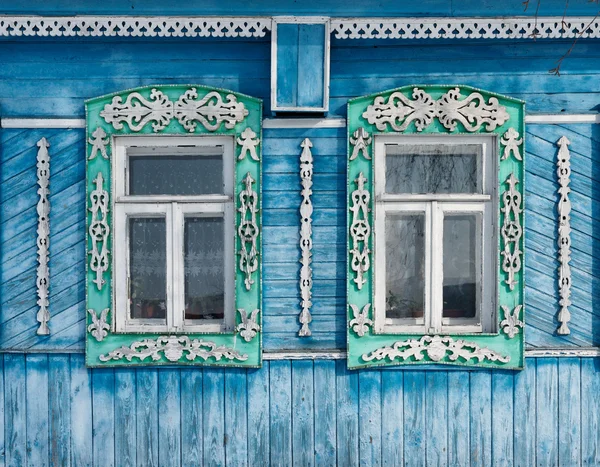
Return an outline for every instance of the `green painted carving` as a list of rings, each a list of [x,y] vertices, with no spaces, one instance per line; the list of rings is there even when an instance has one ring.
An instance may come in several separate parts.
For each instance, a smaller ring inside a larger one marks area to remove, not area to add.
[[[348,221],[347,228],[347,303],[352,305],[347,312],[348,368],[358,368],[382,365],[443,364],[510,369],[524,368],[524,332],[506,334],[499,322],[505,318],[502,309],[522,309],[524,301],[524,245],[522,232],[524,228],[523,206],[524,180],[524,101],[460,85],[419,85],[403,87],[353,99],[348,103],[347,188]],[[497,143],[497,239],[497,310],[490,310],[497,321],[496,332],[483,334],[456,334],[426,335],[422,333],[377,333],[374,326],[365,327],[360,334],[356,332],[356,310],[363,310],[362,321],[375,322],[374,295],[374,269],[377,254],[372,235],[357,235],[356,220],[353,214],[357,201],[366,202],[367,225],[361,224],[361,232],[373,230],[374,188],[374,149],[378,135],[435,135],[494,135]],[[365,194],[356,192],[359,181]],[[512,179],[519,183],[506,183]],[[504,211],[511,217],[505,219]]]
[[[260,367],[262,363],[262,339],[259,321],[253,330],[258,334],[252,339],[245,339],[238,333],[242,322],[238,309],[253,310],[262,309],[261,269],[260,264],[262,256],[261,211],[262,100],[238,93],[200,85],[166,85],[141,87],[91,99],[86,102],[86,175],[87,224],[86,245],[86,310],[107,310],[109,329],[103,328],[108,334],[100,340],[93,334],[97,327],[91,313],[87,313],[86,336],[86,364],[90,367],[173,364]],[[243,180],[249,176],[253,181],[252,187],[256,209],[253,217],[258,231],[253,239],[256,250],[256,270],[253,274],[251,287],[247,287],[247,274],[237,266],[245,245],[237,234],[235,244],[235,298],[231,312],[235,317],[235,330],[229,333],[114,333],[114,316],[113,259],[112,254],[114,201],[112,195],[111,161],[113,152],[112,137],[122,135],[208,135],[231,136],[235,144],[235,233],[239,228],[242,220],[240,212],[240,194],[247,190]]]

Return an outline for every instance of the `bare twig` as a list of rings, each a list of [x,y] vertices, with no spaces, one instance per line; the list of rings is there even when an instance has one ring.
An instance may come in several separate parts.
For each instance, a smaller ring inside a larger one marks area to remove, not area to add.
[[[599,16],[600,12],[597,12],[590,22],[583,28],[579,32],[569,48],[566,53],[561,56],[557,61],[555,67],[549,70],[549,73],[560,76],[560,69],[564,60],[569,56],[577,43],[584,33],[596,20]],[[563,14],[563,28],[566,24],[565,21],[565,17]],[[590,3],[598,3],[599,0],[591,0]],[[566,7],[565,10],[566,13]]]

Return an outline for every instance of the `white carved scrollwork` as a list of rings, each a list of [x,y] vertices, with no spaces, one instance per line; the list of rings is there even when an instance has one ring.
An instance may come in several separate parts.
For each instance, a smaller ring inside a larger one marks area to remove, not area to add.
[[[571,143],[564,135],[558,140],[559,149],[557,160],[557,173],[559,185],[558,193],[560,198],[558,205],[559,222],[558,233],[559,260],[560,264],[558,271],[558,282],[560,298],[560,310],[558,314],[558,320],[560,324],[557,333],[561,335],[566,335],[570,334],[568,323],[571,318],[570,312],[568,308],[571,304],[571,272],[570,268],[571,254],[571,230],[570,221],[571,203],[569,198],[570,190],[569,184],[571,171],[570,164],[570,153],[568,147]]]
[[[505,181],[509,188],[503,193],[502,197],[503,205],[501,209],[504,215],[504,220],[501,231],[504,248],[501,254],[503,258],[502,263],[502,269],[508,276],[505,282],[512,291],[517,283],[515,276],[521,269],[522,263],[520,245],[522,234],[522,227],[520,217],[522,210],[522,197],[516,187],[519,182],[513,172]]]
[[[365,129],[361,127],[355,131],[350,139],[350,143],[354,146],[352,153],[349,159],[351,161],[357,158],[360,152],[363,156],[366,160],[371,160],[371,157],[368,152],[368,147],[371,143],[372,139],[369,133]]]
[[[361,312],[357,306],[353,304],[348,304],[352,310],[353,314],[353,319],[349,321],[349,325],[352,329],[358,336],[363,337],[368,330],[368,327],[373,325],[372,320],[368,318],[371,305],[372,304],[368,303],[363,308]]]
[[[358,188],[351,193],[352,204],[349,209],[352,213],[352,222],[350,228],[350,234],[352,239],[351,260],[351,268],[356,274],[354,281],[360,291],[367,280],[363,275],[370,269],[370,250],[368,246],[371,230],[368,217],[370,198],[370,192],[364,188],[367,180],[361,171],[355,182]]]
[[[104,131],[102,127],[98,127],[92,134],[88,141],[92,146],[91,153],[88,160],[92,160],[96,158],[99,151],[103,158],[108,160],[109,158],[108,154],[106,149],[109,143],[106,132]]]
[[[434,118],[438,119],[443,126],[450,131],[454,131],[460,122],[468,133],[478,131],[484,124],[486,131],[490,132],[502,125],[508,120],[509,116],[504,106],[500,105],[496,97],[490,97],[487,104],[480,92],[473,92],[461,100],[460,89],[457,87],[443,94],[438,100],[434,100],[430,95],[420,88],[413,88],[413,101],[400,92],[395,92],[390,95],[387,100],[382,96],[376,96],[373,104],[368,106],[363,116],[370,124],[374,124],[378,130],[385,131],[388,124],[394,131],[403,132],[414,121],[417,131],[422,131],[432,123]]]
[[[515,335],[519,333],[519,328],[523,328],[524,324],[519,318],[522,309],[522,305],[517,305],[511,312],[508,306],[502,305],[501,307],[503,311],[504,315],[504,319],[501,321],[500,325],[505,333],[512,339]]]
[[[182,95],[174,105],[174,115],[185,129],[191,133],[195,130],[198,120],[208,131],[216,131],[224,121],[226,129],[233,129],[237,123],[242,122],[249,113],[242,102],[238,102],[236,96],[232,94],[227,94],[225,103],[220,93],[214,91],[208,92],[201,100],[196,100],[198,96],[196,88],[191,88]]]
[[[131,362],[134,358],[143,361],[149,357],[154,361],[160,360],[162,354],[169,362],[178,362],[183,355],[189,361],[193,361],[198,358],[205,361],[212,357],[217,361],[222,359],[243,361],[248,359],[248,355],[242,354],[231,348],[224,346],[219,346],[212,342],[199,339],[191,339],[186,336],[160,336],[156,340],[148,339],[132,343],[129,347],[123,346],[104,355],[100,355],[99,359],[104,362],[125,359]]]
[[[109,199],[109,195],[103,186],[104,181],[102,172],[99,172],[94,180],[95,188],[90,194],[90,210],[92,214],[88,232],[89,232],[91,242],[90,261],[90,269],[96,273],[96,277],[93,281],[96,285],[99,292],[106,282],[103,275],[109,268],[109,258],[108,241],[110,230],[107,219]]]
[[[240,255],[239,268],[245,276],[245,284],[246,290],[250,290],[254,282],[252,275],[258,268],[258,261],[257,240],[259,232],[256,216],[258,209],[258,194],[253,190],[252,185],[255,181],[249,171],[243,181],[245,189],[240,192],[239,196],[240,206],[238,210],[240,213],[240,221],[238,229],[238,234],[241,245],[238,254]]]
[[[91,315],[92,323],[87,327],[87,331],[100,343],[108,334],[108,330],[111,328],[107,321],[107,318],[109,311],[108,307],[107,309],[102,310],[100,315],[98,318],[96,311],[92,309],[88,309],[87,312]]]
[[[36,143],[39,148],[37,155],[37,179],[39,200],[37,206],[38,221],[37,234],[37,252],[38,256],[37,279],[37,293],[38,297],[37,304],[39,308],[37,314],[37,320],[40,324],[37,330],[37,335],[49,335],[50,331],[47,323],[50,319],[49,306],[49,233],[50,233],[49,222],[50,204],[48,199],[49,191],[50,163],[50,157],[48,151],[49,144],[45,138],[42,138]]]
[[[239,156],[238,155],[238,160],[244,160],[248,153],[252,159],[259,162],[259,158],[257,154],[257,148],[260,142],[260,138],[256,137],[256,133],[248,126],[241,134],[237,139],[237,143],[242,146],[241,152]]]
[[[487,348],[483,348],[473,342],[469,342],[462,340],[455,341],[452,337],[430,336],[425,335],[419,339],[412,339],[395,342],[393,345],[380,348],[368,354],[363,354],[362,359],[367,362],[375,360],[379,361],[387,358],[390,362],[396,359],[402,360],[406,360],[412,357],[417,361],[423,360],[425,351],[428,358],[437,363],[447,356],[450,361],[457,361],[460,357],[467,363],[474,359],[480,363],[486,360],[506,363],[510,361],[510,356],[504,356]]]
[[[241,319],[241,323],[237,325],[236,330],[246,342],[250,342],[256,335],[261,328],[257,321],[257,318],[260,311],[259,309],[255,309],[248,317],[246,310],[241,308],[237,310],[240,315]]]
[[[313,157],[310,149],[312,146],[311,140],[307,138],[300,144],[303,149],[300,158],[300,174],[302,189],[301,195],[302,199],[300,207],[300,243],[301,255],[300,262],[302,266],[300,270],[300,280],[301,304],[302,310],[299,317],[301,328],[299,331],[299,336],[304,337],[312,335],[308,324],[313,320],[310,311],[312,304],[312,269],[310,266],[312,259],[312,216],[313,208],[311,198],[312,191],[313,161]]]
[[[122,130],[124,121],[134,133],[142,130],[145,125],[152,121],[152,127],[155,133],[162,130],[169,124],[173,116],[173,104],[165,94],[156,89],[152,89],[150,95],[150,100],[145,99],[139,92],[133,92],[129,94],[124,103],[121,96],[117,96],[113,97],[112,102],[105,105],[104,110],[100,112],[100,116],[108,123],[113,125],[116,130]]]
[[[503,156],[502,154],[501,160],[505,160],[509,157],[511,152],[517,161],[522,161],[522,156],[520,152],[519,146],[521,146],[523,142],[523,138],[519,138],[519,134],[514,128],[510,127],[504,134],[500,140],[500,142],[504,147]]]

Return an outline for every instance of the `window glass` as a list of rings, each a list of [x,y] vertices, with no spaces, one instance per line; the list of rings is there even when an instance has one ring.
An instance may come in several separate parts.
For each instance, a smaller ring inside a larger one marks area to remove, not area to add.
[[[129,217],[129,238],[130,244],[129,275],[130,319],[156,319],[165,320],[166,314],[166,225],[165,218]]]
[[[424,298],[425,286],[425,213],[412,213],[410,214],[391,214],[386,217],[385,224],[386,248],[386,319],[408,319],[415,324],[423,324],[425,302]]]
[[[403,144],[401,145],[387,145],[386,152],[386,193],[436,194],[461,193],[482,193],[481,171],[478,167],[482,157],[482,145],[470,144],[458,144],[454,145],[444,144],[428,145]]]
[[[129,195],[187,195],[224,194],[223,178],[223,160],[222,147],[150,148],[128,148],[129,170]]]
[[[224,223],[223,218],[207,217],[190,217],[186,216],[184,222],[185,315],[185,320],[224,319],[224,253],[223,249],[224,235]]]

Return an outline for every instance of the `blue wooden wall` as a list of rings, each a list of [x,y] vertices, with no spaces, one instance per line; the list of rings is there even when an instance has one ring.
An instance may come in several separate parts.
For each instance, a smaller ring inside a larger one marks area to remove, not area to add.
[[[382,466],[555,466],[600,466],[600,371],[598,359],[554,358],[528,359],[524,372],[480,371],[419,371],[409,370],[347,371],[344,361],[270,361],[261,370],[211,369],[85,369],[83,355],[0,355],[0,415],[0,465],[13,466],[174,466],[267,466]]]

